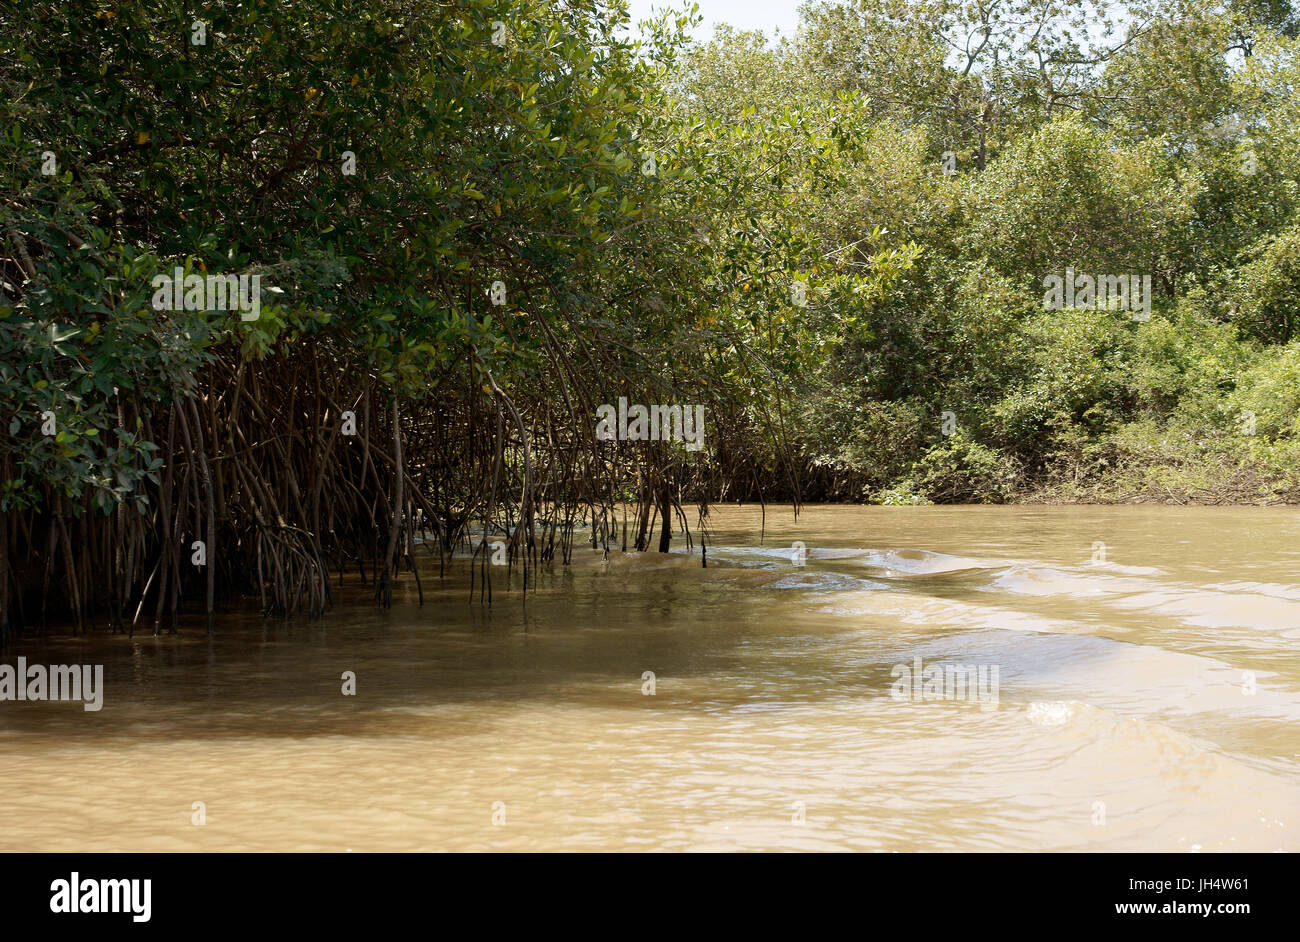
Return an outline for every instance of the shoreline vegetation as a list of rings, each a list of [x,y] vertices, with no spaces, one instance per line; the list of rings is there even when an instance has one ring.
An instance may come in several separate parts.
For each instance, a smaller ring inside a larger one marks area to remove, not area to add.
[[[213,631],[218,600],[256,598],[266,616],[322,615],[340,573],[358,571],[385,607],[408,574],[423,533],[440,552],[470,546],[483,602],[492,601],[492,554],[503,551],[527,591],[539,565],[568,561],[579,525],[609,548],[665,552],[683,540],[708,548],[708,507],[720,503],[1295,503],[1300,500],[1300,52],[1291,3],[1012,3],[989,0],[811,2],[797,35],[779,40],[724,28],[708,43],[688,40],[695,14],[668,12],[632,31],[625,5],[525,0],[287,0],[189,11],[167,0],[0,6],[0,639],[54,622],[161,633],[198,608]]]

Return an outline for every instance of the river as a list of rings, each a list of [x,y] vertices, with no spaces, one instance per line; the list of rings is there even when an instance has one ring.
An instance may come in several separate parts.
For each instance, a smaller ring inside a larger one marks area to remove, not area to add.
[[[796,519],[788,507],[755,507],[714,508],[707,569],[675,539],[673,554],[601,554],[579,546],[573,566],[543,573],[524,606],[497,569],[495,604],[471,603],[464,563],[439,581],[436,562],[424,571],[425,605],[405,575],[389,612],[376,609],[360,584],[339,591],[325,620],[263,620],[251,609],[224,613],[210,642],[196,617],[176,637],[21,637],[0,662],[104,664],[103,709],[93,713],[72,702],[0,702],[0,851],[463,850],[1300,851],[1300,513],[1293,508],[1077,507],[806,507]],[[983,668],[982,685],[902,686],[917,668]],[[355,672],[355,695],[343,695],[345,671]]]

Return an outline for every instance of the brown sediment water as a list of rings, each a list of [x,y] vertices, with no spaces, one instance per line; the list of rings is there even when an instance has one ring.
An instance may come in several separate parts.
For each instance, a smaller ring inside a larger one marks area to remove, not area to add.
[[[1047,850],[1268,851],[1300,849],[1300,513],[1293,508],[1075,507],[852,507],[768,508],[763,538],[758,508],[714,508],[707,568],[675,538],[673,554],[602,554],[580,546],[572,566],[544,570],[525,606],[496,569],[494,605],[469,601],[468,566],[461,560],[442,581],[426,566],[422,608],[406,575],[390,612],[374,608],[368,587],[348,585],[324,621],[283,621],[227,612],[210,642],[199,618],[174,637],[20,637],[0,663],[104,665],[103,709],[90,713],[74,702],[0,702],[0,850],[882,850]],[[996,688],[900,686],[918,665],[983,669]],[[342,695],[344,671],[356,672],[356,696]]]

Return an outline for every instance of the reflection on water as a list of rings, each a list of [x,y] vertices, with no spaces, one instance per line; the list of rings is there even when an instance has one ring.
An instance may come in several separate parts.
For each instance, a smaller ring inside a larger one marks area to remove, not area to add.
[[[417,607],[412,584],[390,613],[373,609],[367,588],[349,587],[323,623],[264,621],[252,614],[230,614],[209,643],[198,620],[177,638],[21,638],[2,662],[104,664],[104,709],[87,713],[76,703],[0,702],[0,850],[845,849],[880,850],[1300,850],[1300,514],[1288,508],[810,508],[798,517],[769,507],[762,539],[758,509],[715,509],[707,570],[696,555],[578,553],[573,567],[545,574],[526,606],[500,589],[492,609],[470,601],[465,569],[424,576],[426,605]],[[960,699],[895,699],[894,667],[923,663],[998,667],[997,709]],[[341,695],[343,671],[356,672],[357,696]],[[204,802],[206,825],[194,826],[195,802]]]

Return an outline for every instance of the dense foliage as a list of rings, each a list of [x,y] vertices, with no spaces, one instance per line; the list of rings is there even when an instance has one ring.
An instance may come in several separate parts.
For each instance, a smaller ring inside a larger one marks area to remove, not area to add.
[[[859,0],[808,4],[799,34],[778,42],[725,29],[705,45],[686,41],[692,18],[671,13],[631,30],[623,0],[285,0],[185,5],[172,0],[0,3],[0,621],[5,626],[67,614],[126,626],[148,609],[158,629],[189,599],[253,590],[268,612],[319,611],[329,602],[331,573],[355,564],[383,602],[420,544],[472,550],[488,591],[490,540],[526,567],[566,553],[584,522],[594,545],[644,548],[692,533],[714,500],[1289,499],[1300,489],[1300,321],[1300,63],[1294,11],[1284,2],[1104,4],[1013,0]],[[598,438],[597,408],[619,402],[706,407],[705,445]],[[1044,305],[1045,277],[1069,271],[1151,279],[1150,319],[1110,304]],[[199,302],[159,306],[158,280],[179,271],[184,284],[218,275],[260,283],[257,310]]]
[[[757,35],[725,31],[690,57],[682,97],[700,110],[738,123],[770,121],[784,109],[830,103],[844,132],[863,139],[866,157],[817,213],[829,252],[908,250],[916,260],[806,378],[793,383],[790,399],[808,498],[887,502],[1049,500],[1294,501],[1300,494],[1300,446],[1294,364],[1300,352],[1300,188],[1300,57],[1295,10],[1286,3],[1030,3],[1013,0],[857,0],[809,4],[799,34],[774,44]],[[1150,276],[1151,312],[1090,303],[1050,305],[1044,279],[1067,271],[1102,276]],[[736,87],[753,89],[740,103],[732,95]]]
[[[524,568],[568,551],[574,526],[585,519],[593,542],[647,548],[657,519],[662,549],[691,525],[683,511],[754,477],[749,460],[761,441],[769,475],[797,487],[779,403],[784,382],[823,342],[793,314],[790,286],[822,258],[795,197],[806,185],[835,187],[858,146],[849,136],[812,140],[808,117],[748,129],[683,114],[668,92],[687,19],[666,15],[632,38],[624,4],[552,3],[547,0],[299,0],[189,6],[163,0],[95,3],[6,4],[0,11],[1,172],[0,400],[7,432],[1,451],[0,616],[30,622],[61,608],[123,626],[152,610],[156,631],[196,594],[257,590],[267,611],[321,610],[330,598],[330,571],[354,562],[388,602],[397,564],[411,563],[419,543],[474,549],[489,592],[488,540],[500,537]],[[706,409],[705,449],[674,441],[597,440],[596,407],[621,400]],[[905,254],[885,252],[819,286],[819,297],[852,318],[906,266]],[[259,280],[259,305],[213,304],[202,280],[216,275]],[[172,273],[186,292],[157,291]]]

